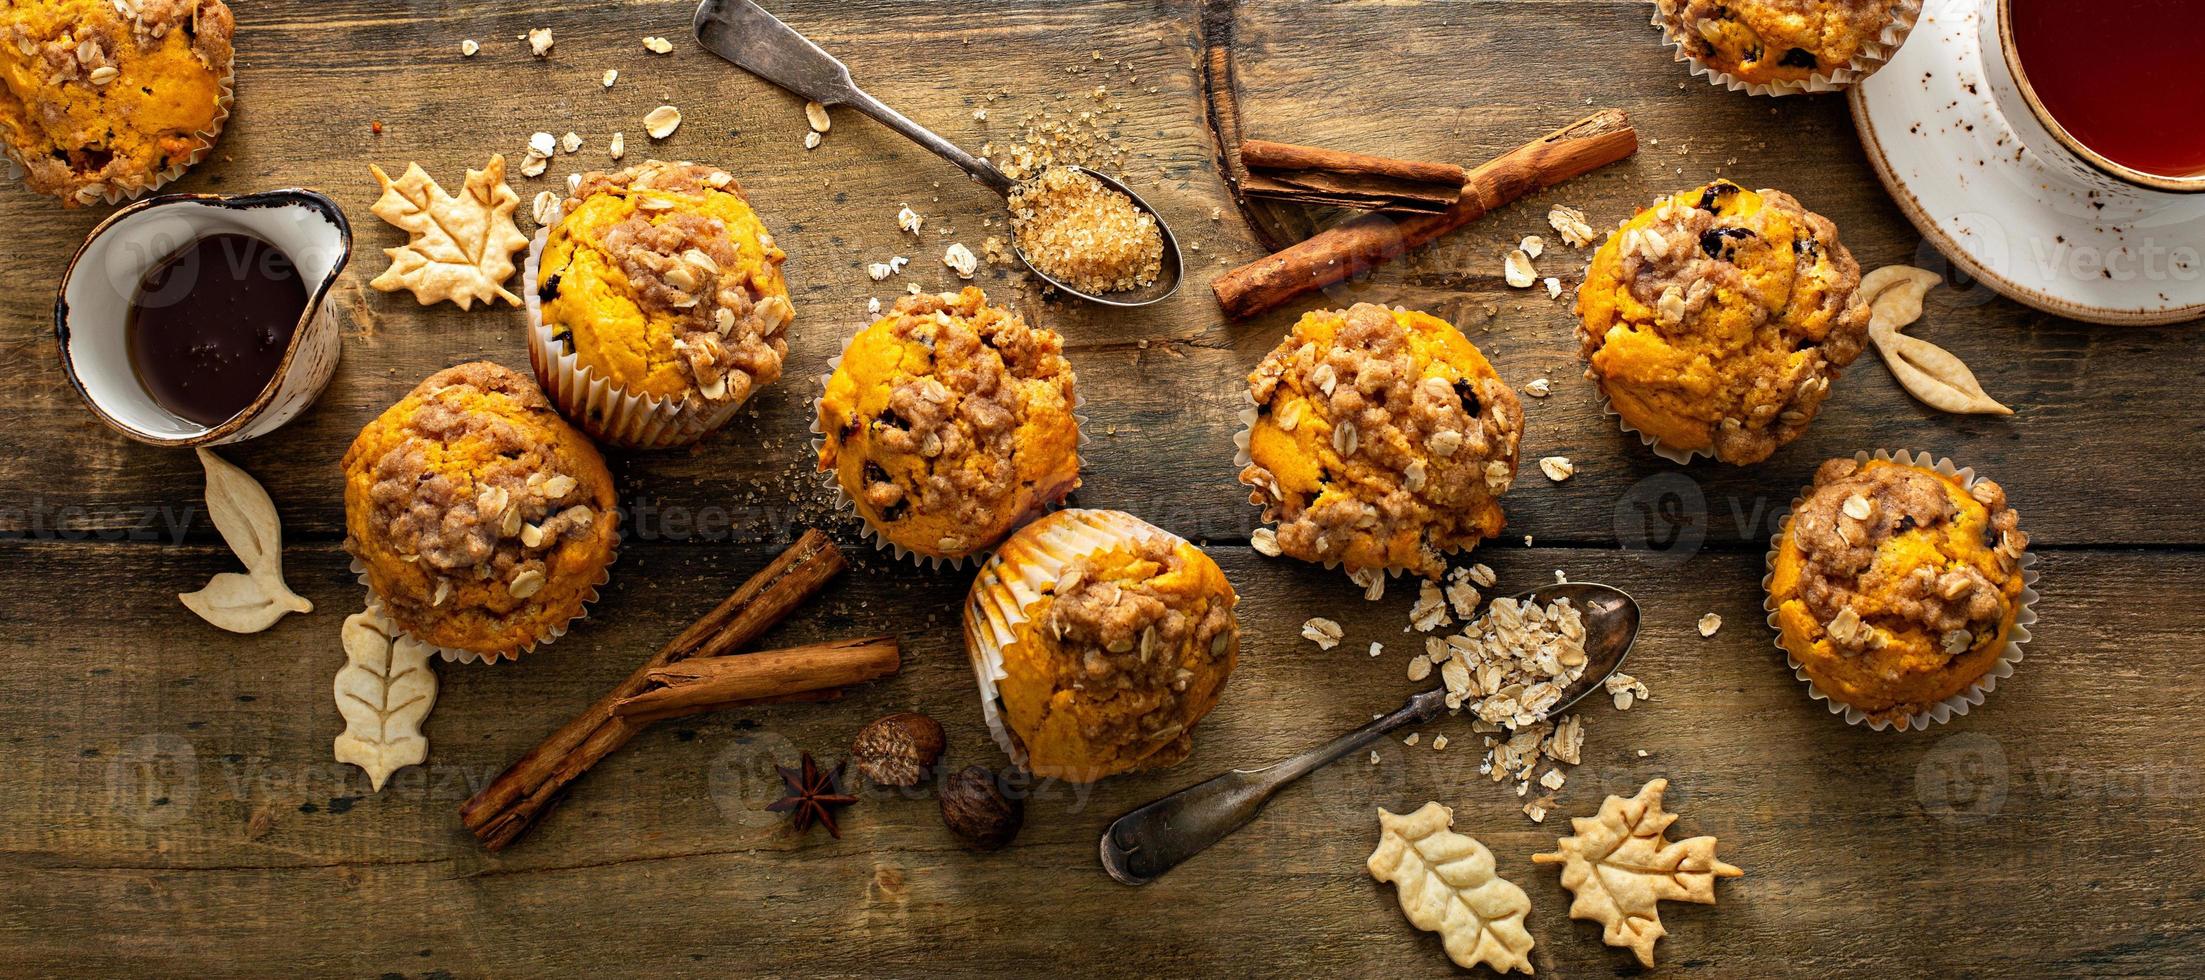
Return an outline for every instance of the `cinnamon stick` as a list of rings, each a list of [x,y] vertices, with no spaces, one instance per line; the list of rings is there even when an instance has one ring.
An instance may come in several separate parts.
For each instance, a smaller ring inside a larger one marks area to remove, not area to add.
[[[1240,183],[1243,193],[1304,203],[1383,211],[1442,212],[1454,204],[1469,174],[1462,167],[1450,164],[1398,159],[1368,154],[1260,140],[1242,140],[1238,151],[1249,176]]]
[[[838,688],[895,673],[900,668],[900,648],[895,636],[883,636],[864,639],[837,641],[739,655],[688,659],[649,670],[646,690],[616,701],[611,708],[615,716],[658,720],[759,701]]]
[[[810,529],[790,547],[689,628],[670,641],[635,672],[515,762],[461,807],[461,821],[489,851],[499,851],[521,836],[553,806],[569,784],[648,725],[649,720],[614,715],[613,704],[648,688],[651,671],[692,658],[720,656],[752,642],[847,567],[846,559],[823,533]]]
[[[1509,202],[1630,156],[1637,150],[1637,136],[1624,112],[1606,108],[1471,170],[1455,203],[1443,213],[1395,218],[1382,215],[1366,215],[1313,236],[1272,255],[1227,272],[1212,282],[1213,291],[1228,316],[1245,317],[1269,311],[1303,294],[1346,280],[1462,227]]]

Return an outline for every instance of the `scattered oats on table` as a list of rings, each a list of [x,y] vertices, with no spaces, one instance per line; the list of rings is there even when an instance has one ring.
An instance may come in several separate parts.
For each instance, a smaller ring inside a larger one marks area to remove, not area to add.
[[[601,82],[603,87],[608,89],[614,86],[619,74],[616,69],[606,69],[601,78]]]
[[[643,120],[648,135],[653,139],[664,139],[671,135],[682,123],[682,115],[679,109],[671,105],[661,105],[647,113]]]
[[[463,57],[473,57],[480,51],[480,45],[472,38],[461,41],[460,50]]]
[[[1613,698],[1617,710],[1628,710],[1636,700],[1646,700],[1650,698],[1646,685],[1631,675],[1619,671],[1610,675],[1604,682],[1604,688]]]
[[[1550,210],[1548,218],[1550,224],[1570,247],[1583,248],[1593,244],[1597,235],[1582,211],[1572,207],[1557,205]]]
[[[647,36],[642,39],[642,46],[648,51],[658,54],[670,54],[674,46],[669,39],[659,36]]]
[[[831,118],[826,107],[822,103],[815,101],[807,101],[804,110],[808,125],[815,132],[822,134],[828,132],[831,126]]]
[[[816,149],[822,142],[822,136],[820,132],[816,131],[810,131],[805,134],[802,142],[805,149],[810,150]]]
[[[559,138],[559,148],[561,152],[570,154],[579,150],[583,143],[583,139],[577,133],[570,131]]]
[[[547,56],[553,47],[554,41],[551,30],[547,28],[533,28],[520,37],[528,43],[533,56],[540,58]]]
[[[896,217],[896,222],[899,229],[916,236],[920,234],[923,224],[924,218],[907,205],[904,205],[899,211]]]
[[[625,148],[623,132],[614,132],[611,137],[608,144],[608,154],[610,159],[617,161],[623,157]]]
[[[1257,552],[1267,557],[1278,557],[1281,553],[1275,530],[1269,527],[1257,527],[1251,535],[1251,547]]]
[[[1540,458],[1539,465],[1541,470],[1549,479],[1555,482],[1567,481],[1575,472],[1574,463],[1566,456],[1548,456]]]
[[[1529,259],[1537,259],[1543,254],[1544,240],[1539,236],[1534,235],[1524,237],[1519,244],[1519,248]]]
[[[953,243],[948,247],[942,259],[943,264],[951,269],[962,279],[972,279],[979,264],[977,258],[963,243]]]
[[[1549,380],[1543,377],[1534,379],[1525,386],[1524,391],[1533,397],[1544,398],[1551,394],[1551,384]]]
[[[1383,651],[1382,643],[1374,641],[1370,645],[1369,651],[1369,656],[1373,658],[1379,657]]]
[[[1301,635],[1317,644],[1321,650],[1330,650],[1337,646],[1344,635],[1344,631],[1338,622],[1322,617],[1312,617],[1303,624]]]
[[[1537,276],[1530,257],[1521,249],[1509,251],[1504,260],[1504,279],[1509,286],[1516,288],[1528,288],[1537,281]]]
[[[1722,624],[1722,619],[1718,614],[1710,612],[1700,618],[1697,625],[1700,633],[1703,637],[1711,637],[1719,630]]]
[[[1421,733],[1411,733],[1403,739],[1403,744],[1409,746],[1417,745],[1421,739]]]
[[[1482,562],[1469,567],[1469,577],[1478,587],[1489,588],[1493,586],[1497,580],[1496,572]]]
[[[1435,736],[1432,742],[1432,747],[1434,751],[1444,750],[1450,740],[1443,734]]]
[[[1564,290],[1559,279],[1555,277],[1547,277],[1542,281],[1550,299],[1558,299]]]

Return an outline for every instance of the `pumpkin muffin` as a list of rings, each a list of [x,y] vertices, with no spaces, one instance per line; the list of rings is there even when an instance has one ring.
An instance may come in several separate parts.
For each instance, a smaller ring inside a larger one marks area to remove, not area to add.
[[[978,287],[953,293],[904,296],[891,312],[852,338],[818,403],[819,469],[832,472],[837,485],[867,524],[889,543],[925,558],[955,560],[985,550],[1080,486],[1074,370],[1062,355],[1062,337],[988,301]]]
[[[1900,0],[1655,0],[1669,32],[1686,54],[1715,71],[1752,84],[1803,82],[1858,65],[1865,55],[1880,61],[1889,55],[1880,52],[1881,37],[1897,18],[1913,19],[1917,5]]]
[[[1428,314],[1359,303],[1350,309],[1308,312],[1248,377],[1250,397],[1255,407],[1240,478],[1275,529],[1257,529],[1256,548],[1313,562],[1342,563],[1354,575],[1401,569],[1432,577],[1444,572],[1443,552],[1470,548],[1500,532],[1505,522],[1499,499],[1514,479],[1524,418],[1519,400],[1477,349],[1452,325]]]
[[[221,131],[230,111],[234,18],[222,0],[11,0],[0,7],[0,141],[31,189],[59,197],[67,208],[138,195],[162,185],[202,158]]]
[[[1858,292],[1861,271],[1829,221],[1778,190],[1751,191],[1720,179],[1646,208],[1609,236],[1593,257],[1576,304],[1582,353],[1591,377],[1625,424],[1673,451],[1707,453],[1732,464],[1758,463],[1804,432],[1823,404],[1831,384],[1864,348],[1870,311]]]
[[[1785,523],[1772,562],[1768,601],[1784,646],[1822,693],[1878,722],[1900,722],[1968,689],[1997,664],[2013,634],[2025,584],[2022,560],[2028,541],[2000,486],[1984,478],[1968,483],[1930,468],[1894,460],[1836,460],[1823,463],[1803,500]]]
[[[594,445],[564,421],[527,378],[496,364],[476,361],[435,373],[362,430],[343,458],[348,548],[392,619],[419,641],[493,660],[512,656],[557,637],[595,595],[616,552],[618,515],[611,476]]]
[[[541,248],[535,285],[540,323],[557,355],[574,354],[574,369],[599,377],[617,392],[666,409],[679,437],[656,445],[696,440],[726,421],[754,393],[780,376],[793,309],[780,266],[786,260],[730,173],[702,164],[650,162],[614,173],[585,174]],[[618,410],[578,404],[562,396],[561,407],[593,434],[620,445],[640,445]],[[580,387],[545,377],[547,390],[573,393]]]
[[[988,724],[1013,761],[1036,775],[1086,783],[1123,772],[1174,765],[1191,753],[1193,728],[1215,705],[1238,658],[1237,595],[1215,562],[1191,543],[1121,512],[1071,509],[1046,516],[1016,533],[982,566],[966,605],[963,621]]]

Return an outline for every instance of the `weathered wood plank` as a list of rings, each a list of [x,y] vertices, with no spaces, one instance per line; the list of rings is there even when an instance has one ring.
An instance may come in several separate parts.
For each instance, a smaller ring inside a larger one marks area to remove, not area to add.
[[[1279,962],[1339,975],[1440,975],[1445,957],[1363,872],[1376,806],[1446,801],[1532,895],[1542,976],[1628,971],[1529,856],[1606,793],[1666,774],[1685,830],[1715,833],[1749,876],[1724,885],[1720,908],[1669,907],[1663,962],[1730,976],[1945,973],[2194,975],[2205,969],[2195,757],[2205,744],[2171,664],[2204,627],[2205,531],[2189,456],[2205,430],[2189,394],[2205,371],[2187,331],[2092,328],[2033,313],[1979,290],[1939,290],[1919,331],[1967,358],[2017,418],[1954,420],[1915,406],[1870,359],[1849,372],[1809,436],[1760,467],[1674,469],[1613,428],[1577,372],[1567,304],[1505,288],[1498,258],[1559,202],[1611,223],[1654,195],[1717,175],[1787,189],[1837,221],[1863,265],[1936,262],[1866,170],[1839,99],[1745,100],[1690,79],[1656,43],[1639,0],[1244,4],[1244,105],[1252,135],[1472,164],[1600,104],[1626,108],[1648,142],[1640,157],[1509,208],[1328,301],[1405,302],[1451,317],[1518,383],[1548,376],[1557,393],[1529,404],[1525,478],[1510,499],[1511,535],[1480,553],[1512,590],[1568,574],[1627,587],[1647,604],[1650,631],[1632,663],[1656,699],[1627,713],[1589,709],[1586,756],[1544,828],[1481,776],[1468,727],[1311,776],[1241,836],[1147,889],[1121,888],[1098,871],[1095,836],[1116,813],[1225,767],[1259,764],[1362,721],[1408,694],[1404,595],[1367,605],[1338,574],[1255,557],[1240,546],[1254,521],[1230,459],[1240,381],[1295,314],[1224,324],[1205,290],[1209,275],[1256,254],[1209,167],[1185,3],[781,3],[773,8],[846,59],[877,94],[967,145],[1011,138],[1025,113],[1101,111],[1130,155],[1125,169],[1190,246],[1184,294],[1131,315],[1044,301],[990,269],[982,285],[1067,335],[1094,436],[1079,497],[1208,540],[1244,596],[1247,655],[1186,765],[1080,791],[1047,788],[1011,851],[972,856],[945,835],[930,800],[871,795],[848,814],[846,840],[794,839],[757,809],[775,789],[764,763],[804,748],[835,756],[862,722],[913,707],[945,722],[954,759],[994,765],[952,619],[967,576],[919,571],[873,556],[765,643],[902,632],[906,669],[840,702],[713,715],[658,727],[596,769],[544,826],[505,855],[485,856],[457,824],[458,802],[727,591],[804,525],[859,539],[812,477],[805,430],[818,372],[863,319],[866,297],[953,286],[940,250],[1000,230],[996,202],[896,137],[849,113],[807,154],[798,102],[687,45],[688,0],[558,4],[269,0],[239,5],[241,105],[217,157],[176,185],[190,192],[315,185],[345,204],[360,242],[346,290],[346,361],[324,401],[284,433],[228,452],[267,483],[286,519],[291,583],[321,608],[256,637],[217,634],[172,599],[230,564],[202,512],[197,464],[99,429],[61,380],[48,317],[63,261],[99,216],[0,190],[0,589],[0,973],[947,973],[1243,974]],[[523,197],[603,158],[615,129],[642,156],[707,158],[738,171],[788,251],[799,313],[786,379],[698,451],[615,459],[632,534],[607,595],[575,633],[520,666],[444,669],[429,761],[372,796],[361,772],[329,761],[336,625],[361,599],[342,556],[337,460],[357,428],[434,369],[476,357],[524,366],[517,311],[466,314],[360,289],[401,236],[372,219],[366,164],[417,161],[447,179],[542,128],[587,138]],[[2006,483],[2042,551],[2046,598],[2031,659],[1982,711],[1925,735],[1848,729],[1803,697],[1757,618],[1761,553],[1775,518],[1822,457],[1899,444],[1951,453]],[[1321,654],[1295,633],[1315,613],[1348,622],[1350,643]],[[666,101],[688,118],[663,144],[642,138],[641,114]],[[1584,256],[1552,243],[1541,268],[1573,284]],[[874,284],[863,266],[898,253],[914,258],[908,276]],[[1569,454],[1580,475],[1550,485],[1529,460]],[[539,63],[513,37],[549,25],[559,46]],[[906,201],[930,219],[917,240],[893,227]],[[643,53],[642,34],[677,38],[673,56]],[[1707,610],[1729,624],[1704,641],[1691,626]]]
[[[950,239],[976,242],[999,213],[986,194],[877,126],[850,115],[818,152],[802,152],[796,101],[686,45],[667,58],[644,54],[633,39],[645,30],[674,31],[687,4],[648,3],[612,16],[590,9],[493,16],[480,5],[443,5],[424,20],[342,6],[343,32],[313,34],[323,15],[285,6],[245,16],[246,104],[222,147],[230,161],[187,176],[185,191],[305,184],[333,192],[356,219],[355,281],[381,269],[379,248],[402,239],[366,213],[375,191],[364,164],[418,161],[449,176],[496,148],[516,155],[532,129],[577,130],[589,143],[541,180],[516,182],[526,197],[573,169],[600,165],[610,131],[630,131],[630,155],[700,156],[737,169],[787,246],[800,311],[786,375],[745,420],[692,454],[635,456],[622,465],[627,493],[723,499],[759,490],[777,500],[809,484],[803,444],[818,373],[862,319],[866,296],[892,297],[905,279],[871,283],[862,266],[896,253],[914,256],[909,280],[940,289],[956,281],[935,259]],[[1521,532],[1585,543],[1627,542],[1608,515],[1633,508],[1643,480],[1672,470],[1602,416],[1576,364],[1567,304],[1507,289],[1498,279],[1499,256],[1562,201],[1608,223],[1653,194],[1717,174],[1789,188],[1837,220],[1866,265],[1934,259],[1865,172],[1839,100],[1794,100],[1781,109],[1679,80],[1630,4],[1476,4],[1261,4],[1247,11],[1245,83],[1252,132],[1440,159],[1481,160],[1582,111],[1586,100],[1628,108],[1650,142],[1639,159],[1513,206],[1334,300],[1421,304],[1457,320],[1515,382],[1549,376],[1558,394],[1532,406],[1526,455],[1572,455],[1581,474],[1564,487],[1528,486],[1510,504]],[[1017,294],[1019,306],[1067,333],[1096,434],[1084,500],[1187,513],[1205,534],[1242,536],[1254,519],[1233,486],[1236,381],[1275,341],[1292,312],[1241,324],[1220,324],[1202,286],[1221,264],[1253,256],[1235,222],[1207,217],[1225,203],[1197,129],[1185,29],[1172,5],[1015,6],[976,35],[963,16],[918,3],[864,14],[829,3],[785,11],[824,34],[882,94],[968,144],[1011,136],[1023,111],[1093,109],[1092,83],[1109,84],[1135,181],[1147,184],[1194,251],[1185,295],[1152,310],[1121,316]],[[2032,531],[2044,543],[2205,544],[2205,524],[2160,520],[2153,504],[2188,491],[2184,448],[2205,431],[2181,401],[2202,372],[2182,330],[2101,330],[2037,315],[1982,292],[1939,291],[1921,332],[1959,352],[2020,415],[2010,420],[1937,416],[1909,400],[1870,357],[1850,371],[1808,438],[1751,470],[1702,465],[1686,471],[1717,511],[1779,509],[1820,459],[1877,446],[1919,445],[1980,465],[2011,485]],[[0,534],[30,528],[35,508],[85,507],[74,526],[127,528],[140,508],[187,504],[195,466],[188,456],[136,446],[101,430],[62,382],[44,317],[63,259],[96,217],[12,191],[0,195],[0,272],[20,287],[0,297],[0,362],[13,368],[0,413]],[[358,427],[435,368],[478,356],[524,365],[517,311],[466,314],[347,286],[343,301],[358,309],[337,383],[299,424],[237,453],[270,487],[296,535],[340,534],[334,462]],[[639,116],[662,98],[684,105],[689,121],[670,141],[645,147]],[[562,38],[552,58],[537,64],[510,37],[541,20]],[[888,70],[912,47],[955,51],[954,65]],[[893,228],[892,213],[906,201],[932,216],[917,242]],[[1710,539],[1748,546],[1766,528],[1729,519],[1708,529]],[[1426,104],[1436,78],[1467,107],[1406,114],[1391,107]],[[1583,257],[1556,244],[1542,266],[1573,284]],[[1614,71],[1566,72],[1554,52],[1609,59]],[[1369,52],[1374,62],[1344,73],[1326,50]],[[458,37],[484,39],[484,54],[460,60]],[[979,87],[958,66],[977,58],[989,66]],[[605,66],[624,69],[613,91],[595,84]],[[982,281],[1003,297],[1014,292],[993,270]],[[809,512],[825,511],[824,496],[803,494]]]
[[[793,838],[762,807],[776,788],[762,763],[804,748],[837,757],[858,724],[882,712],[917,707],[944,721],[958,763],[1001,764],[980,723],[969,674],[947,617],[964,583],[872,557],[766,643],[899,630],[908,644],[905,672],[839,703],[717,714],[660,726],[599,767],[531,838],[501,856],[484,855],[457,825],[458,801],[768,556],[773,547],[636,546],[588,623],[537,658],[497,668],[442,667],[430,762],[371,796],[360,772],[328,762],[335,625],[358,594],[329,548],[293,549],[292,577],[322,608],[259,637],[231,639],[194,622],[164,593],[226,561],[211,550],[44,544],[7,546],[8,563],[37,580],[71,583],[13,600],[0,624],[0,722],[13,772],[0,787],[0,911],[0,970],[68,959],[86,969],[502,973],[552,969],[978,973],[1021,962],[1081,972],[1220,972],[1291,959],[1327,973],[1428,975],[1445,965],[1436,941],[1413,933],[1360,865],[1375,837],[1370,808],[1446,801],[1532,895],[1541,973],[1603,973],[1628,961],[1566,918],[1567,895],[1527,858],[1559,829],[1529,824],[1512,793],[1477,776],[1478,742],[1459,719],[1430,726],[1420,746],[1387,745],[1380,766],[1345,761],[1287,792],[1252,829],[1144,890],[1112,884],[1095,864],[1095,836],[1118,812],[1224,767],[1259,764],[1357,723],[1406,696],[1405,595],[1365,604],[1337,576],[1216,548],[1242,595],[1249,652],[1186,765],[1075,791],[1044,786],[1015,845],[999,855],[966,854],[941,829],[931,801],[872,792],[845,816],[845,839]],[[2024,668],[1974,715],[1926,734],[1898,736],[1847,727],[1804,699],[1755,616],[1759,560],[1706,555],[1688,576],[1652,573],[1641,557],[1598,549],[1537,549],[1492,555],[1506,589],[1552,576],[1630,584],[1650,616],[1630,665],[1655,696],[1626,714],[1589,706],[1586,760],[1562,791],[1559,814],[1587,814],[1603,794],[1667,774],[1686,829],[1714,833],[1749,876],[1726,886],[1720,908],[1671,908],[1664,958],[1738,976],[1801,970],[2178,973],[2205,966],[2186,908],[2198,900],[2194,755],[2205,747],[2180,686],[2155,683],[2137,651],[2179,649],[2205,622],[2185,596],[2205,587],[2205,558],[2185,553],[2061,552],[2045,557],[2044,622]],[[1302,617],[1321,611],[1349,625],[1349,643],[1321,653],[1295,635]],[[1728,625],[1702,640],[1692,622],[1711,609]],[[89,934],[131,937],[85,949]]]

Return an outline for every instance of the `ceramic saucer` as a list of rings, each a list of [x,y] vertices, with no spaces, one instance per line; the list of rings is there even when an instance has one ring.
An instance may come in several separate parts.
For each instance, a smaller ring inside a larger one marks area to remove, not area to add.
[[[2170,323],[2205,317],[2205,195],[2172,195],[2088,185],[2024,147],[1996,105],[1983,66],[1981,0],[1929,0],[1908,42],[1881,71],[1851,88],[1849,99],[1863,146],[1887,189],[1928,241],[1969,274],[2021,303],[2073,319],[2110,324]]]

